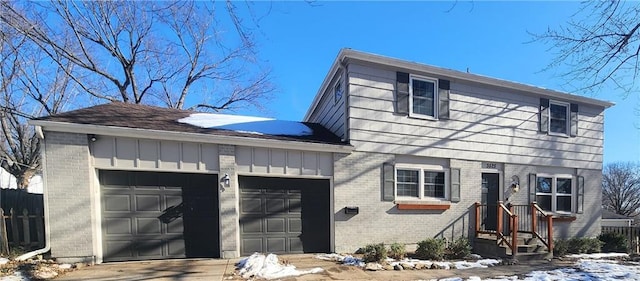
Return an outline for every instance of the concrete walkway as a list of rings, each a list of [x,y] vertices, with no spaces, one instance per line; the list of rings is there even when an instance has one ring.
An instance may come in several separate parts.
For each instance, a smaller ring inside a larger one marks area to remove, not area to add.
[[[65,274],[55,279],[62,281],[78,281],[83,280],[106,281],[124,280],[133,281],[155,280],[164,281],[191,280],[245,280],[235,275],[235,264],[239,259],[226,260],[222,259],[181,259],[179,260],[171,260],[110,263],[84,267]],[[450,270],[415,270],[393,271],[365,271],[357,267],[338,264],[334,262],[320,260],[310,253],[302,255],[285,255],[279,256],[281,262],[289,263],[295,265],[297,269],[306,270],[321,266],[325,272],[282,279],[289,281],[298,280],[303,281],[322,280],[426,280],[453,277],[467,278],[471,276],[486,278],[505,276],[523,275],[535,270],[548,270],[560,267],[570,267],[574,262],[555,260],[551,262],[543,261],[530,262],[523,264],[499,266],[482,269]]]

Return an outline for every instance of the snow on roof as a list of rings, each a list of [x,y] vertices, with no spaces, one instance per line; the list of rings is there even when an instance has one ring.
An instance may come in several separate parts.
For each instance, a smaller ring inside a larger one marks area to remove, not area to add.
[[[192,113],[187,117],[176,120],[179,122],[203,128],[228,130],[232,131],[255,134],[262,135],[276,135],[299,136],[309,136],[313,134],[313,130],[301,122],[291,121],[277,120],[269,118],[256,117],[233,115],[210,113]]]

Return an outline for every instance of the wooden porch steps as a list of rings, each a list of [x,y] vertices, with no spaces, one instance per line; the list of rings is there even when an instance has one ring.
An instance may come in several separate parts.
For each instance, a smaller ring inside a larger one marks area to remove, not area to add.
[[[526,237],[518,237],[517,242],[517,254],[513,256],[511,248],[504,244],[502,245],[498,245],[496,236],[486,234],[482,234],[474,240],[474,252],[484,257],[491,257],[505,259],[515,259],[520,261],[544,260],[553,258],[553,254],[546,250],[546,246],[537,239]]]

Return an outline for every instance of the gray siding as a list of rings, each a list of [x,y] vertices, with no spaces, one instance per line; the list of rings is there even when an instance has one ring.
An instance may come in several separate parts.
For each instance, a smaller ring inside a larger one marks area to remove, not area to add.
[[[103,136],[97,136],[97,140],[91,143],[91,152],[93,156],[93,163],[96,168],[105,169],[138,170],[156,171],[177,172],[215,172],[219,170],[218,159],[218,147],[214,144],[191,143],[185,142],[152,140],[148,139],[137,139],[121,137]]]
[[[236,146],[236,153],[237,169],[239,173],[248,173],[278,175],[299,176],[329,176],[333,175],[333,161],[331,153],[327,153],[304,151],[277,149],[258,148],[242,146]]]
[[[450,120],[427,120],[395,114],[394,107],[395,71],[385,70],[352,64],[349,67],[349,133],[351,144],[359,151],[364,151],[484,161],[596,169],[601,169],[603,149],[603,109],[580,104],[579,123],[579,136],[574,138],[547,135],[538,133],[538,116],[539,98],[525,94],[460,83],[456,81],[451,81],[450,103]]]
[[[304,121],[319,123],[341,138],[345,138],[345,102],[347,95],[347,88],[345,84],[344,77],[341,76],[341,71],[337,72],[322,94],[321,98],[314,112]],[[342,78],[343,88],[343,97],[336,101],[334,98],[334,87],[337,81]]]

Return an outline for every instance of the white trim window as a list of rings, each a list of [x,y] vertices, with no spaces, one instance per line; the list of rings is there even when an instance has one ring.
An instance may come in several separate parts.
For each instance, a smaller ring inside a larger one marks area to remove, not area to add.
[[[574,182],[572,176],[566,175],[537,175],[536,186],[536,202],[543,210],[560,213],[570,213],[574,211]]]
[[[410,75],[409,96],[409,102],[410,116],[417,117],[437,118],[438,114],[438,80],[433,78]]]
[[[436,170],[419,168],[399,167],[396,170],[396,192],[395,196],[399,198],[424,199],[446,199],[447,195],[447,171],[443,170]]]
[[[551,134],[568,135],[569,133],[570,119],[569,114],[569,104],[567,103],[555,101],[549,101],[550,108],[549,121],[549,133]]]

